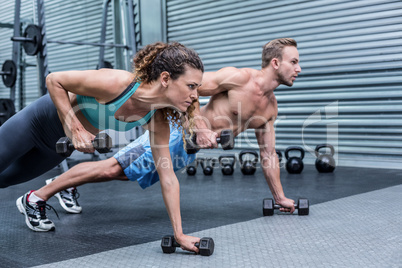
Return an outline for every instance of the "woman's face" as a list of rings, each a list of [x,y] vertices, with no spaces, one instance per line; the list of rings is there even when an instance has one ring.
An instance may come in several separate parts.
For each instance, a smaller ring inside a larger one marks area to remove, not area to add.
[[[203,72],[202,71],[186,66],[184,74],[180,76],[175,80],[170,79],[170,82],[166,93],[168,98],[175,108],[182,112],[186,112],[188,108],[198,97],[197,90],[201,84]]]

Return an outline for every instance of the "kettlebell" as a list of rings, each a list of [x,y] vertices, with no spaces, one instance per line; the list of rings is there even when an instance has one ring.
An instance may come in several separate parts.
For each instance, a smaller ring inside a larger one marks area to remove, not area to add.
[[[287,160],[286,165],[286,169],[288,172],[289,173],[293,174],[297,174],[301,173],[304,167],[303,160],[305,154],[304,149],[298,146],[289,146],[285,151],[285,156]],[[299,151],[300,153],[300,157],[295,156],[291,157],[289,157],[289,152],[291,151]]]
[[[329,173],[334,171],[336,164],[334,158],[333,158],[335,151],[333,146],[329,144],[321,144],[316,146],[315,151],[317,158],[315,162],[316,169],[321,173]],[[324,153],[320,153],[319,150],[323,148],[329,148],[331,152],[328,154]]]
[[[215,160],[217,159],[209,158],[198,158],[198,159],[200,162],[201,166],[203,170],[204,175],[209,176],[213,174],[213,168],[214,168],[217,161]]]
[[[195,160],[195,165],[191,165],[186,167],[186,171],[189,176],[194,176],[196,173],[198,165],[198,159]]]
[[[258,161],[258,154],[256,151],[252,150],[244,150],[239,153],[239,159],[241,170],[241,172],[245,175],[252,175],[255,173],[256,169],[256,165]],[[254,158],[253,160],[245,160],[245,156],[247,155],[251,155],[255,157]]]
[[[223,155],[219,156],[219,163],[222,168],[221,170],[222,170],[223,175],[232,175],[234,171],[234,165],[236,161],[236,159],[234,155],[232,154],[228,154],[230,155]]]
[[[276,150],[276,153],[278,157],[279,168],[281,165],[281,161],[282,163],[283,156],[280,150]]]

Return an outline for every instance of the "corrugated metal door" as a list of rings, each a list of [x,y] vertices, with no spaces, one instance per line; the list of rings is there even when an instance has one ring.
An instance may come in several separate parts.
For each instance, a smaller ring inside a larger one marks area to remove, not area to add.
[[[82,1],[45,1],[45,11],[47,35],[47,39],[70,41],[99,42],[100,38],[102,15],[103,0],[86,0]],[[52,43],[48,43],[48,65],[51,72],[70,70],[78,70],[95,69],[98,63],[99,51],[99,47],[84,45],[64,45]],[[25,106],[40,96],[38,85],[38,80],[36,66],[26,68],[24,83],[25,91]],[[0,57],[0,61],[11,58],[12,48],[12,42],[10,38],[13,34],[13,30],[9,29],[1,28],[0,48],[1,52]],[[36,23],[36,1],[31,1],[23,0],[21,3],[21,21],[26,24]],[[10,1],[0,0],[0,6],[1,22],[13,23],[14,19],[14,1]],[[108,20],[107,35],[107,42],[112,44],[113,40],[112,19]],[[105,60],[114,63],[114,53],[112,48],[106,47]],[[30,65],[36,65],[36,56],[27,56],[23,53],[26,63]],[[9,89],[5,88],[4,85],[0,85],[0,97],[9,98]],[[110,9],[108,16],[113,16]],[[18,93],[17,96],[17,105],[18,103]]]
[[[260,68],[262,47],[267,41],[281,37],[292,37],[298,41],[302,72],[293,87],[280,86],[276,91],[279,108],[279,115],[276,126],[277,149],[283,150],[291,145],[299,145],[310,151],[305,159],[310,163],[315,159],[311,151],[318,144],[328,142],[336,146],[338,165],[348,165],[402,168],[402,24],[402,1],[363,0],[277,1],[233,1],[229,0],[209,1],[189,1],[167,0],[167,36],[169,41],[178,41],[191,47],[198,51],[204,62],[207,71],[214,71],[227,66]],[[257,148],[254,131],[247,131],[236,140],[238,148]]]

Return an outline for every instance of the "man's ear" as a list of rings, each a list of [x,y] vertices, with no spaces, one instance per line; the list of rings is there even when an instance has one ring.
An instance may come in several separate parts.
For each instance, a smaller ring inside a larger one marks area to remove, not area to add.
[[[279,59],[277,58],[273,58],[271,61],[271,63],[272,67],[276,70],[279,69],[280,63]]]
[[[170,76],[169,72],[165,71],[163,71],[160,75],[160,80],[163,87],[168,87],[169,82],[170,80]]]

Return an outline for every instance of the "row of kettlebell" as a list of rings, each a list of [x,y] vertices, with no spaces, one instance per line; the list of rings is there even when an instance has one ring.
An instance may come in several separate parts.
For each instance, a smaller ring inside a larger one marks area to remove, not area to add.
[[[330,144],[321,144],[316,146],[315,151],[316,158],[315,165],[318,172],[323,173],[328,173],[333,172],[336,166],[334,156],[335,152],[334,147]],[[304,167],[303,160],[305,153],[304,149],[298,146],[290,146],[285,151],[285,156],[287,160],[286,165],[286,169],[289,173],[293,174],[297,174],[301,173]],[[300,152],[300,156],[293,156],[289,157],[289,152],[296,151]],[[318,152],[324,148],[330,148],[330,154],[326,153]],[[282,154],[278,151],[277,152],[280,163],[282,159]]]
[[[208,158],[200,157],[195,160],[195,165],[191,165],[186,167],[187,174],[191,176],[196,174],[198,163],[200,164],[204,174],[208,176],[213,174],[213,169],[219,164],[221,166],[223,175],[232,175],[234,171],[234,167],[236,162],[236,156],[233,154],[228,154],[224,155],[220,155],[218,159],[214,158]],[[256,165],[258,162],[258,153],[253,150],[242,150],[239,154],[240,169],[244,175],[251,175],[255,173],[256,169]],[[248,154],[252,156],[252,159],[247,159]]]
[[[234,171],[234,166],[236,162],[236,158],[234,154],[229,154],[227,155],[221,155],[218,159],[212,158],[196,158],[195,165],[191,165],[186,168],[187,174],[191,176],[196,174],[198,163],[201,165],[204,175],[208,176],[213,174],[213,169],[219,164],[222,168],[222,173],[225,175],[232,175]],[[315,153],[317,158],[315,162],[316,169],[321,173],[326,173],[333,172],[335,168],[334,152],[334,147],[329,144],[321,144],[316,146]],[[285,149],[286,167],[285,165],[287,171],[292,174],[296,174],[301,173],[304,167],[303,160],[305,153],[304,149],[298,146],[292,146]],[[244,150],[239,153],[240,170],[245,175],[253,175],[255,172],[259,157],[257,151],[253,150]],[[280,163],[282,162],[283,155],[278,149],[276,152]],[[301,156],[289,156],[290,151],[299,151]],[[326,153],[318,152],[324,148],[330,148],[330,154]]]

